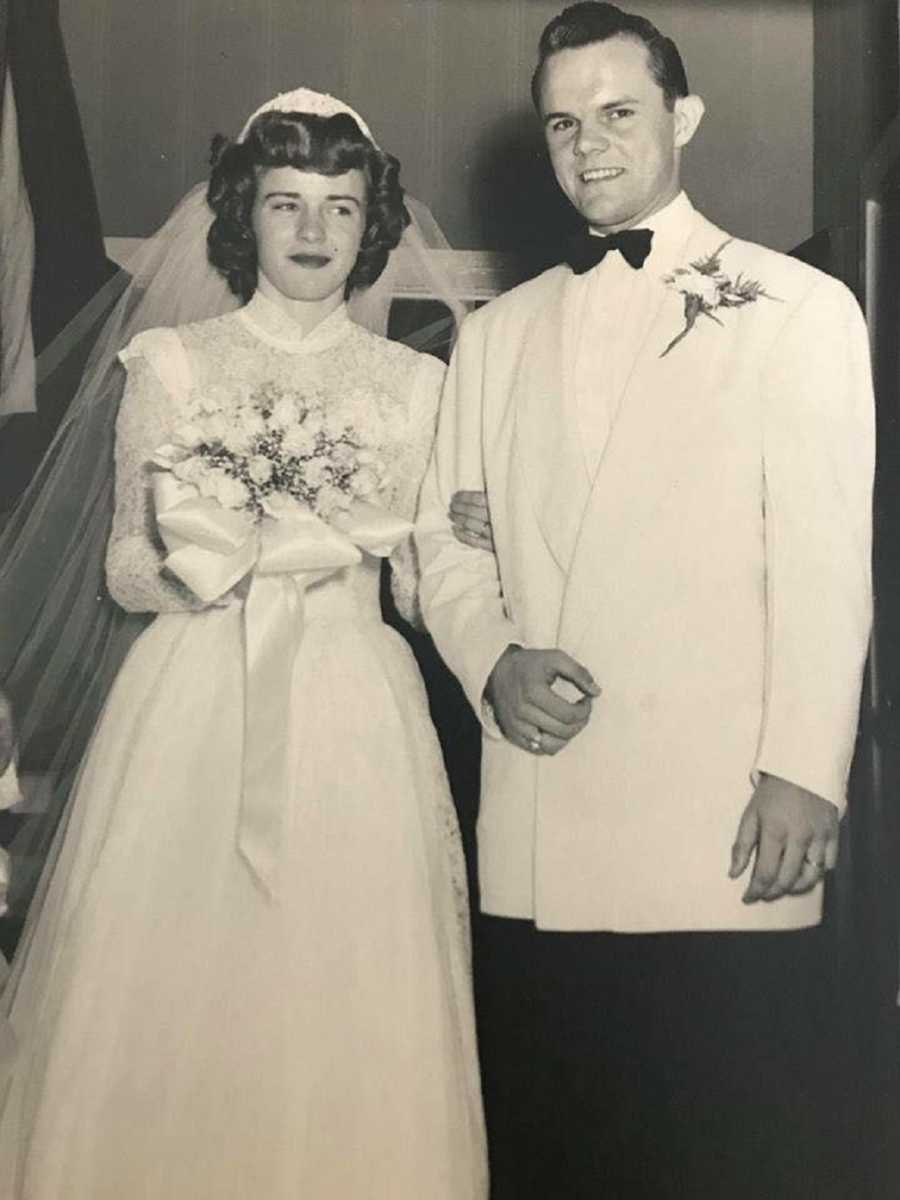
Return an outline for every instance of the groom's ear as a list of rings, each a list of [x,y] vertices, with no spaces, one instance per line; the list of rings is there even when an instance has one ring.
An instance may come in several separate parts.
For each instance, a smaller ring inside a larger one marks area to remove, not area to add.
[[[676,98],[674,106],[675,140],[675,147],[679,149],[688,144],[693,137],[703,117],[705,110],[705,105],[701,97],[697,95],[692,94]]]

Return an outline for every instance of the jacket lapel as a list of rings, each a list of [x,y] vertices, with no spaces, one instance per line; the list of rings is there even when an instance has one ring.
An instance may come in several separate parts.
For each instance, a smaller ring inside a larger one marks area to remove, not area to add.
[[[584,508],[590,494],[590,482],[580,439],[572,375],[573,347],[569,344],[572,334],[565,321],[565,284],[570,275],[562,268],[551,278],[545,300],[527,328],[515,379],[515,442],[514,457],[537,521],[551,553],[564,573],[569,568]]]

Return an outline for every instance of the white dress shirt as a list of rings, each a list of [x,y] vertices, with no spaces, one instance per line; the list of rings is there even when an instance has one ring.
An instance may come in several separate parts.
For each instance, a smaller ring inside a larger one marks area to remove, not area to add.
[[[688,232],[694,209],[683,191],[674,200],[639,226],[654,231],[650,253],[643,267],[635,270],[617,250],[609,252],[601,263],[582,275],[573,275],[565,290],[567,359],[574,364],[575,394],[579,425],[589,475],[592,479],[601,461],[606,444],[617,417],[619,404],[641,347],[647,335],[658,298],[660,276],[673,269]]]

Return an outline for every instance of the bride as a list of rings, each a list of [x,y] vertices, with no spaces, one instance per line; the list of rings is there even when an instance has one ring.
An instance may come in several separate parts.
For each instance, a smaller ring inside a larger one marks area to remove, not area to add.
[[[472,1012],[464,870],[456,821],[420,678],[404,641],[381,622],[378,556],[391,555],[398,606],[411,616],[416,586],[408,533],[432,440],[442,369],[436,360],[377,336],[352,319],[346,298],[365,298],[408,224],[396,161],[378,148],[358,114],[331,98],[302,89],[264,105],[235,143],[218,143],[207,195],[214,219],[196,196],[185,203],[208,231],[209,258],[243,306],[203,300],[217,316],[171,328],[144,329],[120,351],[127,379],[115,430],[115,511],[106,556],[108,590],[124,611],[157,614],[133,644],[115,679],[77,775],[62,830],[4,996],[17,1047],[0,1124],[0,1198],[38,1200],[481,1200],[486,1194],[485,1152]],[[191,288],[186,242],[172,235],[165,263]],[[281,469],[289,500],[266,487]]]

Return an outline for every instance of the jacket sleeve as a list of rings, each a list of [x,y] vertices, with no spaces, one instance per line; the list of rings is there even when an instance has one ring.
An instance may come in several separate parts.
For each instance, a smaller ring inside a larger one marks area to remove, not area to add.
[[[464,322],[447,374],[442,396],[435,446],[423,485],[416,531],[420,570],[420,599],[425,622],[450,669],[455,673],[488,734],[497,738],[499,731],[482,693],[497,659],[509,644],[524,641],[505,610],[497,561],[493,553],[463,545],[454,537],[449,518],[450,497],[459,489],[487,491],[483,442],[484,394],[482,368],[484,342],[471,317]]]
[[[855,299],[843,285],[822,277],[790,317],[772,349],[763,378],[763,448],[767,647],[763,726],[756,771],[779,776],[822,796],[843,810],[857,727],[861,684],[871,626],[871,516],[874,463],[874,409],[866,328]]]

